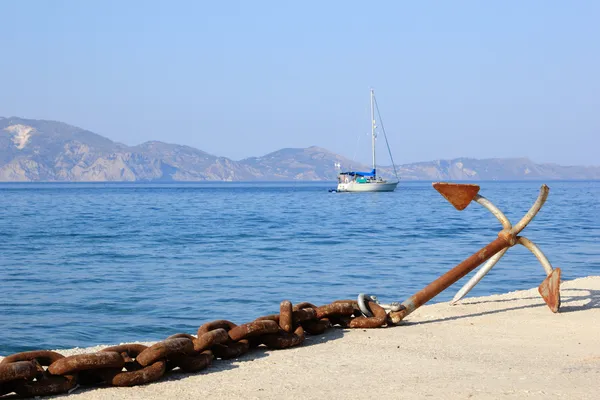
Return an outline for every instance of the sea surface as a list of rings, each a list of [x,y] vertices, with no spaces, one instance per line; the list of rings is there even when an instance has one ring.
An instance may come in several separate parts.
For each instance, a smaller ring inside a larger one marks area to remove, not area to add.
[[[214,319],[228,319],[240,325],[264,314],[277,313],[283,299],[324,304],[339,299],[355,298],[361,292],[377,295],[383,303],[405,299],[496,237],[501,225],[489,212],[475,203],[459,213],[433,189],[430,182],[402,182],[396,192],[388,193],[336,194],[327,192],[333,183],[64,184],[0,184],[0,355],[35,349],[57,349],[137,341],[159,340],[178,332],[195,333],[199,325]],[[554,266],[563,268],[563,280],[600,274],[600,181],[550,182],[550,197],[540,213],[522,233],[540,246]],[[478,296],[536,287],[546,276],[533,255],[519,245],[511,250],[468,296]],[[515,224],[535,201],[542,182],[481,182],[481,194],[492,200]],[[449,301],[468,276],[433,300]]]

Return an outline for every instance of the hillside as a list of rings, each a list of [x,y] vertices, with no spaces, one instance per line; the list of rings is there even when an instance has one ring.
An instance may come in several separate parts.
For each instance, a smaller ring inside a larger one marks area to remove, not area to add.
[[[345,169],[350,168],[368,171],[369,166],[362,165],[320,147],[282,149],[259,157],[253,157],[237,161],[213,155],[192,147],[153,141],[134,146],[117,143],[92,132],[60,122],[0,117],[0,182],[27,181],[208,181],[297,180],[314,181],[335,180],[338,171],[336,164]],[[407,180],[487,180],[554,179],[600,179],[600,167],[561,166],[554,164],[537,164],[526,158],[502,159],[480,159],[460,158],[451,160],[442,160],[396,165],[401,178]],[[378,170],[385,176],[393,176],[392,167],[382,167]]]

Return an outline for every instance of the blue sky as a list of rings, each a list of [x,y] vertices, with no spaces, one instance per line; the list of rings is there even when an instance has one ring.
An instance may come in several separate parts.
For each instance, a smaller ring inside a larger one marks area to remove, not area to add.
[[[34,1],[22,0],[0,2],[0,115],[59,120],[76,125],[132,146],[151,139],[183,144],[235,159],[261,155],[281,148],[317,145],[361,161],[369,161],[369,88],[374,87],[396,163],[465,156],[478,158],[527,156],[538,162],[599,165],[600,129],[600,1],[426,1],[300,1]]]

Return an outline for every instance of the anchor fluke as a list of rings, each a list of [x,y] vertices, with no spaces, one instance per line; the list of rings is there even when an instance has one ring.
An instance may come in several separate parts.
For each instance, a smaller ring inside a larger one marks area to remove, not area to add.
[[[561,272],[560,268],[555,268],[547,277],[538,288],[540,294],[552,312],[557,313],[560,308],[560,278]]]
[[[470,184],[461,184],[442,182],[433,182],[433,187],[458,210],[464,210],[477,195],[480,189],[480,185]]]

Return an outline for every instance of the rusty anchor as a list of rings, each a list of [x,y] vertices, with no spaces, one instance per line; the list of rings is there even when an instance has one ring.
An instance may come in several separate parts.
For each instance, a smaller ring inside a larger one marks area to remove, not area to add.
[[[538,290],[545,302],[554,313],[558,312],[560,307],[560,268],[553,269],[549,261],[538,247],[528,239],[518,235],[531,221],[540,210],[548,197],[549,189],[547,185],[542,185],[539,195],[534,204],[526,214],[514,227],[505,215],[487,199],[479,194],[480,186],[472,184],[461,184],[437,182],[432,186],[458,210],[464,210],[471,202],[475,202],[485,207],[501,222],[503,228],[498,234],[497,238],[434,281],[402,303],[400,310],[390,312],[389,319],[392,324],[397,324],[408,315],[475,269],[484,262],[486,263],[481,269],[454,297],[453,302],[458,301],[480,281],[507,251],[510,247],[520,244],[529,249],[541,263],[547,275],[546,279],[540,284]]]

